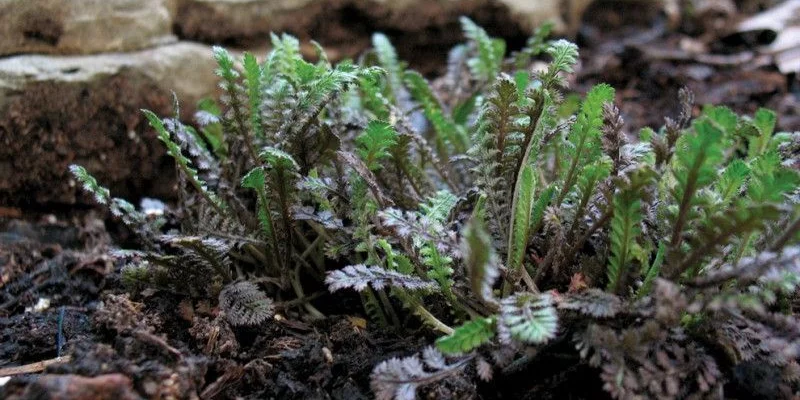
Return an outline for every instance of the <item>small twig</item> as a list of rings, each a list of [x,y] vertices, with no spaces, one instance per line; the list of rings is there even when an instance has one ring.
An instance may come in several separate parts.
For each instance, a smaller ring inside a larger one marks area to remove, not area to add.
[[[521,275],[522,279],[533,293],[539,293],[539,289],[527,270],[524,265],[520,268],[521,272]]]
[[[62,348],[64,344],[63,323],[65,315],[65,306],[60,306],[57,327],[57,357],[61,357],[62,353]]]
[[[64,356],[20,366],[12,367],[0,368],[0,377],[12,376],[17,375],[41,372],[42,371],[49,366],[58,364],[71,362],[71,356]]]
[[[293,289],[297,298],[300,299],[306,298],[300,281],[300,277],[299,273],[300,269],[300,264],[297,264],[294,270],[293,276],[290,281]],[[313,319],[321,319],[325,318],[325,315],[308,302],[304,302],[303,306],[309,314]]]
[[[288,309],[296,306],[300,306],[305,304],[328,293],[327,291],[319,291],[308,295],[302,298],[298,298],[290,300],[275,304],[276,307],[279,308]]]
[[[244,373],[244,369],[239,364],[234,366],[225,368],[225,372],[218,378],[204,389],[200,395],[200,399],[212,399],[216,397],[227,387],[232,383],[236,382],[241,378]]]
[[[142,341],[156,346],[174,355],[179,359],[183,359],[182,353],[177,349],[168,344],[164,339],[146,331],[142,330],[137,330],[133,332],[133,336]]]
[[[781,235],[769,248],[770,251],[775,252],[779,252],[797,233],[800,229],[800,218],[798,218],[793,221]]]

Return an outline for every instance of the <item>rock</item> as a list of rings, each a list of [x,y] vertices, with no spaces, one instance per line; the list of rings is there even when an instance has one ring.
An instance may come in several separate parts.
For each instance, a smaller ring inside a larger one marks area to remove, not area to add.
[[[136,50],[176,41],[172,31],[171,11],[175,10],[177,0],[74,0],[64,1],[42,0],[0,0],[0,55],[27,53],[68,54],[88,54],[104,52]]]
[[[447,51],[455,44],[464,41],[458,19],[462,14],[472,17],[477,23],[486,27],[492,35],[508,38],[516,45],[522,45],[532,30],[545,21],[554,20],[557,32],[565,32],[574,15],[579,15],[591,0],[543,0],[539,1],[517,0],[466,0],[462,1],[442,0],[338,0],[324,1],[302,0],[179,0],[176,19],[176,33],[184,39],[262,49],[271,32],[286,32],[294,34],[304,41],[315,39],[327,48],[332,58],[354,57],[370,46],[370,36],[375,31],[386,32],[397,48],[400,55],[423,73],[429,73],[445,64]]]
[[[592,0],[542,0],[538,1],[520,0],[504,0],[498,1],[480,0],[460,1],[438,0],[344,0],[324,1],[302,0],[179,0],[176,24],[179,34],[189,39],[209,41],[221,41],[263,39],[271,32],[289,31],[302,35],[309,35],[320,40],[325,40],[325,36],[314,33],[334,23],[341,30],[365,33],[388,28],[405,32],[441,27],[461,15],[470,15],[481,20],[487,11],[503,14],[505,21],[495,21],[519,26],[528,32],[545,21],[555,21],[558,31],[563,31],[567,24],[575,22]]]
[[[573,0],[569,1],[559,0],[540,0],[536,1],[524,0],[501,0],[509,9],[513,18],[519,22],[525,30],[531,31],[545,22],[550,21],[555,24],[554,29],[555,32],[567,32],[574,34],[580,24],[584,12],[587,8],[594,0]]]
[[[134,391],[131,379],[121,374],[110,374],[93,377],[87,377],[76,375],[62,375],[46,374],[40,376],[27,386],[20,396],[10,395],[9,399],[22,399],[41,398],[67,400],[73,399],[90,400],[110,399],[127,400],[136,400],[142,398]]]
[[[303,0],[173,0],[179,2],[176,23],[179,33],[187,38],[214,41],[221,41],[263,37],[272,32],[291,31],[297,34],[309,34],[334,20],[343,30],[356,29],[360,31],[371,32],[382,26],[405,31],[439,27],[461,15],[469,15],[476,19],[483,19],[482,13],[499,12],[505,20],[495,21],[519,26],[528,32],[547,21],[555,22],[557,32],[563,32],[577,27],[584,11],[594,0],[501,0],[497,1],[485,0],[454,1],[448,0],[339,0],[325,1]]]
[[[168,198],[174,197],[172,186],[174,168],[139,109],[149,109],[160,115],[172,114],[172,90],[183,103],[183,119],[189,119],[193,105],[201,98],[215,95],[216,78],[212,72],[215,66],[209,46],[182,42],[133,53],[65,57],[36,55],[16,56],[0,60],[0,204],[26,206],[50,203],[72,204],[78,199],[83,203],[92,204],[91,200],[79,191],[67,171],[68,165],[74,162],[83,165],[117,196],[137,198],[144,195]]]

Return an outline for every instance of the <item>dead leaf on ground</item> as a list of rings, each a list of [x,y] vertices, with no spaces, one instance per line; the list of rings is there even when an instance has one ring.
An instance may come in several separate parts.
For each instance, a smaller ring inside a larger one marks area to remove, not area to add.
[[[800,0],[788,0],[763,12],[746,19],[738,25],[735,35],[749,45],[757,48],[759,53],[772,56],[775,64],[782,73],[800,72]]]

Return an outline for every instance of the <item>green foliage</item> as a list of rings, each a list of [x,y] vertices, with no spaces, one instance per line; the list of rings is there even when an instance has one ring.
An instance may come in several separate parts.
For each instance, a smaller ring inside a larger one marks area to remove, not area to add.
[[[111,200],[110,190],[100,185],[94,177],[90,175],[86,169],[78,165],[71,165],[69,168],[74,177],[83,185],[83,189],[93,195],[97,203],[104,205],[108,205]]]
[[[262,101],[262,70],[255,57],[249,53],[245,53],[243,57],[243,64],[245,71],[245,75],[246,79],[251,129],[255,137],[263,137],[263,127],[261,119],[261,113],[260,109]]]
[[[532,214],[534,202],[533,197],[535,186],[535,182],[533,170],[528,164],[523,170],[518,182],[517,198],[515,198],[515,203],[512,226],[512,230],[510,236],[508,268],[514,275],[522,266],[524,256],[530,236]]]
[[[380,162],[384,159],[390,157],[389,149],[393,146],[397,144],[397,133],[392,126],[385,122],[379,121],[371,121],[367,126],[363,134],[356,139],[356,144],[359,145],[358,152],[364,162],[370,170],[374,171],[381,168]]]
[[[572,73],[574,66],[577,62],[578,58],[578,49],[575,44],[564,40],[556,40],[545,51],[553,58],[547,70],[542,76],[542,82],[547,87],[564,86],[565,82],[562,74],[567,73]]]
[[[405,71],[404,80],[414,100],[418,101],[423,108],[423,112],[426,118],[431,124],[435,133],[435,141],[438,155],[442,158],[447,158],[452,152],[459,153],[464,152],[467,146],[467,135],[463,128],[455,123],[452,118],[444,110],[436,96],[433,93],[428,83],[422,75],[414,71]]]
[[[420,73],[408,70],[385,35],[373,35],[373,49],[357,64],[347,60],[333,65],[317,43],[318,62],[304,60],[296,37],[272,35],[272,49],[261,64],[247,52],[239,61],[221,48],[213,49],[224,94],[219,105],[204,100],[196,117],[199,129],[144,112],[179,171],[179,199],[166,217],[180,223],[167,234],[165,224],[112,195],[80,166],[70,167],[77,181],[137,233],[144,251],[124,252],[125,281],[133,287],[149,287],[191,297],[217,299],[231,326],[268,324],[274,308],[291,309],[281,315],[323,318],[309,289],[327,286],[335,303],[345,290],[356,290],[372,323],[406,333],[419,328],[444,335],[422,354],[385,361],[374,369],[372,383],[380,399],[412,395],[418,386],[456,374],[472,361],[481,378],[490,379],[493,367],[520,366],[562,346],[550,343],[573,342],[613,397],[659,398],[722,393],[727,368],[747,359],[766,362],[778,368],[789,386],[800,379],[793,355],[799,323],[788,305],[800,279],[797,194],[800,187],[793,136],[775,132],[776,114],[762,109],[750,119],[721,106],[706,106],[695,120],[691,93],[680,91],[681,113],[658,130],[642,129],[638,141],[629,140],[611,86],[596,84],[584,97],[564,90],[578,57],[577,46],[565,40],[546,41],[551,27],[542,27],[512,59],[506,59],[505,44],[465,18],[461,21],[468,43],[450,53],[447,76],[431,86]],[[542,57],[548,66],[533,73],[529,63]],[[442,353],[460,356],[449,361]]]
[[[383,34],[379,33],[375,33],[372,37],[372,43],[380,65],[386,72],[387,78],[387,95],[394,103],[399,96],[403,85],[402,81],[405,68],[403,64],[399,61],[398,56],[395,49],[387,37]]]
[[[558,204],[563,201],[573,188],[580,172],[579,166],[589,165],[600,157],[602,147],[600,129],[603,122],[602,113],[604,104],[613,101],[614,95],[614,89],[604,83],[593,87],[586,96],[576,121],[567,137],[569,146],[565,146],[567,162],[561,192],[558,197]],[[590,169],[589,173],[596,173]]]
[[[464,256],[464,264],[469,276],[469,279],[473,293],[483,302],[491,305],[496,306],[497,302],[493,294],[492,288],[499,275],[496,257],[492,246],[491,239],[484,225],[483,219],[480,215],[471,218],[463,233],[463,238],[461,246],[461,250]]]
[[[502,300],[498,324],[500,340],[508,343],[513,339],[525,343],[538,344],[546,342],[555,337],[558,329],[558,320],[555,307],[553,307],[551,295],[547,294],[517,293]]]
[[[81,183],[84,190],[93,195],[96,202],[103,205],[107,206],[113,215],[121,219],[125,224],[134,229],[136,229],[142,225],[147,224],[146,217],[136,209],[134,205],[122,199],[111,197],[110,191],[106,188],[100,185],[94,177],[83,167],[76,165],[70,165],[69,169],[73,176]]]
[[[181,150],[177,143],[173,141],[166,129],[162,120],[149,110],[142,110],[152,127],[156,130],[159,139],[166,147],[167,153],[174,159],[179,170],[183,175],[204,199],[221,214],[224,214],[224,205],[215,193],[210,191],[205,181],[200,178],[196,169],[192,167],[191,162],[188,158],[183,155]]]
[[[635,170],[629,178],[631,182],[613,197],[613,215],[610,225],[610,233],[609,237],[610,249],[609,265],[607,270],[608,278],[607,290],[613,293],[619,292],[625,280],[635,255],[643,252],[638,243],[638,238],[641,233],[641,225],[642,219],[640,194],[643,189],[652,183],[654,173],[651,169],[646,169]]]
[[[678,204],[678,212],[672,233],[671,244],[674,248],[680,244],[684,227],[695,214],[692,210],[696,201],[695,195],[699,190],[712,183],[717,179],[717,167],[722,158],[721,142],[723,137],[722,132],[718,129],[708,120],[699,120],[694,123],[692,132],[681,137],[677,145],[678,148],[673,166],[672,172],[677,184],[672,188],[671,193],[674,199]]]
[[[757,135],[749,141],[748,155],[751,159],[761,155],[770,149],[770,144],[774,141],[773,136],[774,130],[776,123],[776,115],[773,111],[761,108],[756,112],[752,121],[753,126],[757,129]]]
[[[750,173],[750,169],[746,163],[742,160],[736,159],[727,166],[716,183],[716,192],[720,194],[722,204],[726,205],[730,203],[735,197],[739,195],[742,188],[746,180]]]
[[[498,76],[506,50],[506,46],[503,40],[490,37],[485,30],[466,17],[461,17],[460,20],[464,34],[477,51],[476,55],[466,61],[473,75],[480,80],[490,83]]]
[[[445,354],[462,354],[470,351],[490,341],[496,335],[495,322],[494,318],[483,318],[470,321],[455,329],[453,333],[447,336],[441,337],[435,341],[438,349]]]
[[[660,242],[652,264],[646,269],[641,287],[637,290],[637,297],[640,298],[649,294],[652,290],[655,279],[659,276],[664,260],[666,249],[666,247],[663,242]]]
[[[555,25],[551,22],[546,22],[536,28],[532,36],[527,41],[525,47],[518,52],[515,57],[515,64],[518,69],[524,69],[529,65],[533,58],[538,56],[547,50],[548,46],[545,40],[550,36]]]

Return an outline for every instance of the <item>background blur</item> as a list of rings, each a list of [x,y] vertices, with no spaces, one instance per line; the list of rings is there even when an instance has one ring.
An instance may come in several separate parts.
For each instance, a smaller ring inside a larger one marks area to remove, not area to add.
[[[779,129],[800,130],[800,85],[797,78],[800,62],[800,0],[461,0],[66,0],[0,0],[0,215],[92,203],[80,194],[66,171],[71,162],[84,165],[119,196],[173,198],[173,167],[138,110],[144,107],[164,116],[173,113],[172,91],[181,102],[180,115],[189,122],[199,99],[215,95],[216,83],[210,46],[223,44],[234,52],[251,51],[262,57],[268,49],[270,32],[290,32],[303,40],[308,57],[313,58],[312,38],[324,46],[333,60],[357,56],[370,45],[370,35],[376,31],[386,32],[408,64],[434,79],[445,67],[448,48],[463,40],[457,17],[468,15],[493,35],[505,37],[511,50],[521,47],[534,28],[549,20],[555,24],[555,35],[574,39],[581,47],[581,63],[572,83],[577,92],[600,80],[613,84],[630,131],[649,125],[657,128],[675,108],[677,90],[684,85],[696,91],[697,103],[728,104],[738,112],[751,113],[763,105],[779,112]]]

